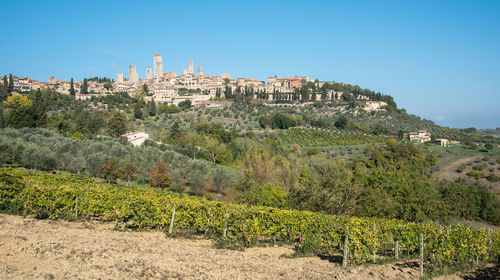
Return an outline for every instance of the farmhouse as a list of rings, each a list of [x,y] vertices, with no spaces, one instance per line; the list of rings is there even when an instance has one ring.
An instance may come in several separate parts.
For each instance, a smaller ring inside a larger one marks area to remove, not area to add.
[[[434,143],[436,143],[434,144],[442,147],[448,147],[449,144],[449,140],[447,139],[436,139]]]
[[[430,133],[425,130],[420,130],[417,132],[410,132],[409,135],[409,140],[416,143],[423,143],[427,142],[431,140],[431,133]]]

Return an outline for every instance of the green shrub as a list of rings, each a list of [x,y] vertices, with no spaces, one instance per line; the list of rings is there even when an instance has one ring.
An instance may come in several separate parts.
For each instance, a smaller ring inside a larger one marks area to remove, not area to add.
[[[461,164],[457,169],[456,171],[457,173],[461,173],[465,170],[466,166],[465,164]]]
[[[490,173],[486,178],[488,181],[493,182],[498,182],[500,179],[500,177],[492,173]]]
[[[478,180],[479,179],[484,178],[487,176],[482,172],[477,171],[471,170],[473,171],[470,171],[466,174],[470,177],[472,177]]]

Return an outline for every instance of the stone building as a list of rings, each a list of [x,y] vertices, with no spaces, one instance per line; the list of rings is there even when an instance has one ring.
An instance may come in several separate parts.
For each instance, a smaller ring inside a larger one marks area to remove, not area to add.
[[[163,71],[162,56],[158,53],[155,52],[154,59],[154,77],[155,79],[159,79],[163,77]]]
[[[124,81],[124,77],[123,73],[119,73],[117,74],[117,78],[116,82],[119,83],[123,83]]]
[[[382,107],[387,105],[387,103],[382,101],[368,101],[364,104],[366,105],[363,107],[364,110],[369,112],[372,111],[376,111],[381,110]]]
[[[434,143],[436,143],[434,144],[442,147],[448,147],[449,145],[449,140],[447,139],[436,139]]]
[[[427,142],[431,140],[431,133],[430,133],[425,130],[420,130],[417,132],[410,132],[409,135],[409,140],[415,143],[423,143]]]
[[[188,67],[187,70],[188,74],[193,74],[194,76],[194,64],[192,59],[189,59],[188,63]]]
[[[139,80],[138,73],[136,71],[136,66],[134,65],[129,65],[129,82],[133,83],[137,83]]]

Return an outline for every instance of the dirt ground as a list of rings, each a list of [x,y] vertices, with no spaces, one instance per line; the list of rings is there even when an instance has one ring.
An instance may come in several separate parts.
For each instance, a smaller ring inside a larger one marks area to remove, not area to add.
[[[8,215],[0,215],[0,279],[418,279],[418,270],[414,263],[399,263],[353,267],[345,269],[337,264],[316,257],[298,258],[280,258],[281,255],[293,253],[292,248],[280,247],[251,248],[244,251],[221,250],[213,248],[210,240],[177,239],[167,238],[161,232],[120,232],[112,230],[113,225],[89,222],[74,222],[39,220]],[[456,275],[452,279],[463,279]]]

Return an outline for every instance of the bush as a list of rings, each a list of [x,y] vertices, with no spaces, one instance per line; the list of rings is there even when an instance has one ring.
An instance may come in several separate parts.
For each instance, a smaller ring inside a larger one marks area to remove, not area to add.
[[[287,114],[277,113],[271,117],[271,127],[274,129],[287,129],[291,127],[296,126],[296,122],[293,116]]]
[[[244,203],[248,203],[249,205],[264,206],[274,207],[284,209],[282,208],[287,208],[288,204],[287,199],[287,195],[285,191],[282,187],[276,186],[270,183],[264,185],[258,186],[252,184],[250,188],[237,197],[237,201]]]
[[[485,167],[486,169],[486,164],[482,163],[480,164],[479,164],[472,166],[473,169],[477,171],[480,171],[484,169]]]
[[[496,175],[492,173],[491,173],[485,178],[490,182],[498,182],[500,179],[500,177],[499,177]]]
[[[310,156],[315,155],[320,153],[320,149],[316,148],[311,148],[313,149],[309,149],[307,152],[307,156]]]
[[[466,174],[470,177],[472,177],[478,180],[486,177],[486,175],[482,172],[471,170],[473,171],[470,171]]]
[[[466,166],[465,164],[461,164],[457,169],[456,171],[457,173],[461,173],[465,170]]]

